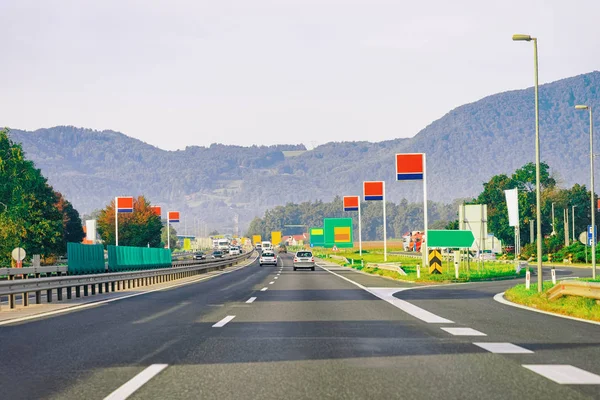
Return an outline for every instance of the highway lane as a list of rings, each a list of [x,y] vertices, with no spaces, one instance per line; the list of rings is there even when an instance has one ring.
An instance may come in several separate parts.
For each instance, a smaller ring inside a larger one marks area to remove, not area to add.
[[[2,349],[4,365],[10,366],[12,380],[3,385],[3,394],[10,398],[104,398],[124,385],[130,385],[137,374],[146,371],[150,377],[130,398],[135,399],[319,398],[443,398],[456,399],[553,398],[574,399],[598,396],[598,386],[559,385],[522,367],[532,354],[505,355],[493,354],[472,343],[476,341],[506,341],[515,339],[501,331],[495,336],[488,326],[471,326],[487,330],[488,337],[457,337],[444,332],[440,327],[468,326],[471,320],[453,324],[429,324],[380,299],[352,282],[370,288],[394,291],[414,286],[340,268],[332,270],[336,275],[320,268],[315,271],[291,271],[291,254],[280,258],[283,267],[259,267],[255,265],[202,282],[113,303],[109,305],[15,326],[0,327],[3,343],[12,343]],[[467,299],[447,309],[435,308],[446,301],[421,294],[425,299],[414,298],[414,303],[450,319],[455,317],[453,311],[474,299]],[[421,293],[428,289],[408,289],[397,296]],[[493,310],[507,307],[494,302]]]

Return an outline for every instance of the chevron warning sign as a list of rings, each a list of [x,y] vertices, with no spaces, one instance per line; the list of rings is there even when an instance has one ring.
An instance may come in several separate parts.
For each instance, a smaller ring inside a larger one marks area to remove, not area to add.
[[[428,260],[429,258],[429,267],[430,265],[429,272],[431,274],[433,273],[440,274],[442,273],[442,256],[439,250],[430,250]]]

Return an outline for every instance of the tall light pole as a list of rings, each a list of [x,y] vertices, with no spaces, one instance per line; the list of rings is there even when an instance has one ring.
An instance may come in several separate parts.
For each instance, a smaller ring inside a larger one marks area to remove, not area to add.
[[[592,269],[593,279],[597,278],[596,277],[596,240],[595,215],[596,211],[595,207],[594,178],[594,166],[593,143],[593,123],[592,110],[591,106],[581,105],[576,105],[575,108],[579,110],[589,110],[590,136],[590,174],[591,172],[590,181],[590,189],[591,193],[590,197],[591,205],[591,215],[592,237],[592,250],[591,248],[592,256]]]
[[[552,202],[552,210],[551,208],[552,214],[552,236],[556,235],[555,225],[555,221],[554,204],[556,203]]]
[[[538,84],[538,63],[537,38],[522,34],[516,34],[511,38],[515,41],[533,41],[534,53],[534,86],[535,108],[535,145],[536,177],[536,212],[537,234],[537,264],[538,286],[538,292],[542,292],[543,288],[542,253],[541,209],[541,196],[540,173],[540,151],[539,128],[539,107]]]

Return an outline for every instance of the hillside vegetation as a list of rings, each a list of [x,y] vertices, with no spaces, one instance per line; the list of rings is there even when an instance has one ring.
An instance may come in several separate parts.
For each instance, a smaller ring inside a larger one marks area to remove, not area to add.
[[[232,231],[235,213],[239,215],[240,231],[256,216],[262,215],[266,209],[292,202],[298,203],[317,200],[330,201],[336,196],[360,194],[363,180],[387,180],[388,200],[398,203],[404,199],[414,203],[420,201],[422,193],[420,182],[398,183],[394,181],[394,152],[426,152],[428,161],[429,196],[431,200],[449,203],[454,199],[474,196],[491,176],[511,172],[534,159],[534,111],[532,88],[497,94],[454,109],[410,139],[396,139],[378,143],[360,142],[329,143],[308,151],[301,145],[257,146],[245,147],[214,144],[209,147],[192,146],[180,151],[165,151],[117,132],[90,130],[63,126],[29,132],[11,130],[11,139],[21,143],[28,157],[34,161],[55,188],[65,194],[82,213],[105,207],[115,195],[147,194],[157,204],[182,211],[192,227],[194,217],[200,217],[212,227]],[[600,104],[600,72],[593,72],[540,86],[540,105],[542,158],[554,172],[559,185],[567,187],[588,181],[588,128],[587,115],[574,109],[575,104]]]

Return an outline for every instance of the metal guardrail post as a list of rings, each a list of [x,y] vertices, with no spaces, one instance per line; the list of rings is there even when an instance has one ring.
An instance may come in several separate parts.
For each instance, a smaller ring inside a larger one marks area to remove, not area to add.
[[[22,305],[25,307],[29,306],[29,303],[28,292],[24,291],[22,294]],[[28,275],[26,274],[24,274],[23,277],[24,281],[26,279],[28,279]]]
[[[80,298],[81,296],[81,286],[77,285],[75,288],[75,290],[76,298]]]
[[[10,294],[12,295],[9,295],[9,308],[14,309],[16,306],[16,299],[14,294]],[[8,280],[14,280],[14,276],[10,275],[8,276]]]
[[[57,291],[57,299],[58,301],[62,301],[63,299],[63,288],[58,288],[56,289]]]
[[[47,302],[50,303],[52,302],[52,289],[48,289],[47,288],[46,293]],[[41,302],[41,299],[40,300]]]

